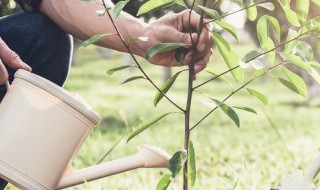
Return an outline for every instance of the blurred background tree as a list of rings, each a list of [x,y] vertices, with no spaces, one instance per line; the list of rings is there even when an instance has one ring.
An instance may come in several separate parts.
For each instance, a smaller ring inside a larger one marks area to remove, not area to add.
[[[19,9],[20,11],[20,9],[13,0],[1,0],[0,3],[0,17],[11,14],[18,11]]]

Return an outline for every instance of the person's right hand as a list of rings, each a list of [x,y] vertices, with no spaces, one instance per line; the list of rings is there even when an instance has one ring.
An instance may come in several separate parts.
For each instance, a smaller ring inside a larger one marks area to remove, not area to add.
[[[19,56],[7,46],[7,44],[3,41],[1,37],[0,38],[0,84],[4,84],[8,79],[8,73],[3,63],[5,63],[11,68],[16,70],[19,69],[23,69],[28,71],[31,72],[31,67],[29,66],[21,60]]]

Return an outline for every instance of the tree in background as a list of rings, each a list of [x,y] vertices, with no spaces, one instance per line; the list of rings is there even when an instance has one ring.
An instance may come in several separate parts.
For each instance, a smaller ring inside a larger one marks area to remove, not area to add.
[[[19,7],[17,7],[15,2],[12,0],[1,0],[0,3],[0,17],[10,14],[11,14],[18,11],[19,9],[20,11]]]

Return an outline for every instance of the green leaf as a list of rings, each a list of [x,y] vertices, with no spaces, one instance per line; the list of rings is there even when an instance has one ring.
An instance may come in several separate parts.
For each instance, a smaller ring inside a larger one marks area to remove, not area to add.
[[[229,118],[231,118],[234,123],[239,127],[240,127],[240,122],[239,117],[235,111],[229,106],[223,102],[220,101],[216,99],[210,98],[212,100],[216,103]]]
[[[219,76],[217,75],[221,74],[212,67],[207,67],[203,70],[210,74],[214,76]],[[230,85],[231,85],[226,78],[227,77],[221,76],[218,77],[218,78]]]
[[[298,55],[304,59],[306,61],[311,61],[313,58],[313,51],[311,46],[307,43],[302,41],[298,41],[297,45],[296,46],[296,50]]]
[[[275,17],[269,16],[268,15],[269,24],[270,22],[275,31],[277,35],[277,39],[280,43],[281,34],[281,30],[279,22]]]
[[[216,10],[212,9],[199,5],[196,5],[201,9],[209,16],[213,19],[216,20],[221,20],[221,16],[220,15]]]
[[[287,42],[289,43],[286,43],[284,50],[284,52],[289,53],[291,53],[295,46],[296,46],[297,42],[297,40],[294,40],[290,42],[287,41],[289,41],[297,37],[297,32],[289,28],[289,29],[286,42]]]
[[[254,50],[249,52],[242,58],[242,59],[243,62],[247,63],[257,58],[260,54],[260,52],[256,50]]]
[[[262,48],[265,48],[267,43],[268,43],[268,17],[269,16],[265,15],[261,17],[260,18],[257,23],[257,31],[258,39]]]
[[[183,0],[149,0],[149,1],[143,4],[140,8],[137,14],[137,16],[141,16],[143,14],[160,9],[176,4],[182,5],[182,6],[186,7]]]
[[[260,78],[260,77],[264,75],[269,71],[265,69],[258,69],[260,70],[256,70],[253,75],[254,79]]]
[[[320,69],[320,63],[319,63],[315,61],[310,61],[309,63],[312,67]]]
[[[318,16],[313,18],[312,19],[305,23],[303,27],[302,26],[299,32],[300,34],[304,34],[308,32],[312,32],[317,34],[317,31],[319,35],[320,27],[320,16]],[[307,37],[309,35],[303,35],[305,36],[301,36],[303,37]]]
[[[80,44],[79,49],[81,49],[85,47],[95,43],[102,40],[108,36],[113,35],[111,34],[99,34],[101,35],[97,35],[93,36],[90,38],[84,41]]]
[[[290,7],[290,1],[292,0],[280,0],[280,4],[283,6]]]
[[[311,0],[312,2],[319,6],[320,6],[320,0]]]
[[[248,107],[238,106],[231,106],[234,108],[245,111],[250,112],[256,114],[258,113],[253,109]]]
[[[186,70],[183,70],[178,72],[166,81],[160,88],[161,91],[165,94],[169,91],[172,86],[177,78],[180,74],[182,72]],[[160,92],[158,91],[155,96],[154,99],[154,106],[158,106],[157,105],[163,97],[164,95]]]
[[[132,37],[127,39],[129,40],[127,41],[131,42],[138,41],[142,41],[147,42],[149,38],[147,37]]]
[[[161,115],[146,121],[141,124],[132,131],[129,136],[127,140],[128,143],[132,138],[133,138],[142,132],[150,127],[156,123],[160,120],[167,116],[168,115],[172,113],[170,111],[169,113],[163,114]]]
[[[251,7],[247,9],[246,10],[247,14],[247,18],[252,21],[254,21],[257,17],[257,10],[256,6],[253,6],[251,5],[255,5],[254,4],[253,0],[249,0],[250,3],[245,3],[248,4],[244,6],[246,7],[252,6],[252,7]]]
[[[101,17],[105,16],[107,10],[103,9],[104,10],[98,10],[96,11],[97,15]],[[109,8],[109,10],[110,10],[110,9]]]
[[[268,51],[275,48],[275,45],[273,41],[269,36],[267,42],[267,43],[265,47],[265,50]],[[276,55],[276,52],[274,51],[270,51],[270,52],[266,54],[269,62],[272,63],[273,63]]]
[[[232,68],[238,67],[238,64],[240,59],[237,53],[236,52],[228,42],[219,35],[214,33],[213,36],[217,45],[219,51],[227,65],[229,69],[232,69],[231,73],[233,77],[234,77],[236,81],[240,82],[244,81],[244,70],[240,68],[236,69],[234,69]]]
[[[171,182],[171,175],[169,174],[165,174],[165,176],[164,174],[160,180],[157,185],[156,190],[166,190],[169,186]]]
[[[261,7],[262,7],[268,10],[273,11],[275,8],[274,4],[270,2],[265,2],[267,3],[261,3],[256,6]]]
[[[170,175],[174,178],[178,175],[182,167],[186,161],[187,159],[187,151],[185,150],[181,150],[177,152],[176,152],[169,161],[168,168],[171,171],[172,175]]]
[[[181,43],[177,43],[173,42],[175,43],[160,43],[155,45],[148,50],[146,54],[146,59],[148,60],[154,56],[160,53],[162,53],[174,50],[180,48],[185,47],[188,45]]]
[[[285,68],[283,68],[283,71],[286,76],[288,80],[282,78],[278,78],[281,83],[285,86],[291,90],[304,97],[306,96],[306,93],[307,89],[306,85],[303,80],[299,76]]]
[[[236,39],[237,39],[238,42],[240,42],[240,40],[237,30],[230,24],[222,20],[216,20],[213,22],[225,30],[229,33]]]
[[[195,183],[196,179],[196,163],[195,152],[193,144],[191,140],[190,139],[188,150],[188,178],[190,186],[193,187]]]
[[[250,88],[246,88],[246,89],[249,93],[257,98],[265,105],[269,104],[268,103],[268,98],[266,96],[259,92],[255,90]]]
[[[107,74],[110,76],[116,72],[127,68],[132,67],[129,65],[125,66],[122,66],[111,69],[107,71]]]
[[[296,10],[298,19],[301,24],[304,24],[306,21],[308,16],[309,8],[309,2],[310,4],[309,0],[296,0]]]
[[[286,60],[295,65],[303,69],[309,73],[311,72],[311,67],[308,63],[304,62],[301,58],[295,55],[290,54],[286,53],[281,53],[280,55]]]
[[[112,15],[111,15],[113,20],[114,20],[118,18],[121,12],[125,6],[130,0],[127,0],[123,1],[119,1],[114,7],[112,11]]]
[[[283,6],[281,6],[289,23],[297,27],[300,27],[300,25],[297,15],[294,11],[289,8],[291,7],[285,6],[281,5]]]
[[[121,85],[135,80],[140,79],[146,79],[142,76],[135,76],[131,77],[122,82]]]

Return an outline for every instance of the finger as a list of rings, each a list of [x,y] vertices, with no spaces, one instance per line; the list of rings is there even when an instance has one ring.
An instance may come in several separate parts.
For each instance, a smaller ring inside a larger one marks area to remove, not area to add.
[[[202,58],[207,56],[209,53],[211,56],[212,52],[212,47],[211,49],[208,45],[208,49],[207,47],[204,51],[205,52],[197,53],[196,60],[198,60],[202,59]]]
[[[189,65],[190,61],[191,63],[192,56],[192,52],[189,52],[185,57],[185,58],[182,63],[182,65]]]
[[[19,56],[7,46],[7,44],[0,38],[0,57],[4,63],[5,63],[10,67],[13,69],[24,69],[28,71],[30,71],[32,70],[30,66],[29,66],[21,60]]]
[[[197,45],[197,50],[200,52],[202,52],[209,48],[210,48],[214,45],[214,41],[209,30],[207,28],[203,28],[201,35],[200,33],[199,41]]]
[[[6,69],[4,65],[1,60],[0,58],[0,84],[4,84],[6,82],[8,78],[8,74]]]
[[[190,10],[185,10],[180,13],[182,18],[182,22],[183,30],[186,30],[197,31],[198,26],[200,21],[200,15],[199,15],[193,11],[190,12]]]
[[[212,53],[210,53],[206,55],[207,56],[203,58],[196,62],[195,67],[194,65],[194,69],[195,73],[199,73],[201,71],[206,68],[207,64],[208,64],[211,57]]]
[[[190,33],[186,33],[182,32],[175,28],[169,28],[171,29],[164,31],[169,34],[167,35],[162,35],[161,38],[162,38],[161,41],[164,42],[177,42],[186,44],[188,46],[187,48],[192,46],[194,44],[192,43],[197,43],[198,39],[198,37],[197,33],[191,33],[191,36]]]

